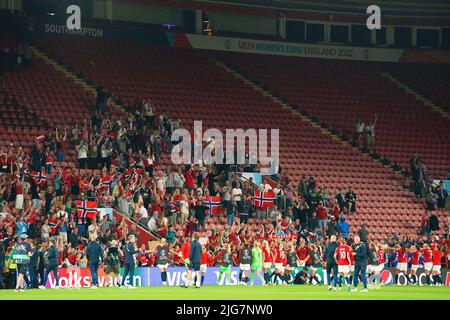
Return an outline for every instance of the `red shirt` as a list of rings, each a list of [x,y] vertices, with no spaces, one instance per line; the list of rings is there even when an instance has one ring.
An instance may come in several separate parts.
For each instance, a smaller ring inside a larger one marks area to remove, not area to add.
[[[348,266],[349,264],[350,250],[351,249],[347,246],[345,245],[341,245],[336,248],[336,252],[338,260],[338,265],[343,266]]]
[[[192,188],[193,188],[194,184],[194,173],[193,175],[190,171],[185,174],[185,187]]]
[[[384,264],[384,253],[382,249],[379,249],[377,253],[378,253],[378,258],[379,264]]]
[[[180,250],[182,254],[183,258],[184,259],[188,259],[190,255],[190,243],[187,242],[183,244]]]
[[[428,248],[425,248],[421,251],[423,251],[424,264],[425,263],[433,262],[433,254],[432,250]]]
[[[203,252],[201,258],[200,264],[207,264],[208,266],[211,265],[212,260],[212,256],[207,252]]]
[[[403,251],[401,248],[396,250],[398,263],[407,263],[408,257],[408,255],[406,251]]]
[[[419,251],[415,251],[414,253],[413,251],[412,258],[412,262],[411,260],[412,265],[419,265]]]
[[[272,254],[271,249],[266,247],[267,246],[262,246],[261,248],[264,255],[264,262],[270,263],[273,262]]]
[[[308,257],[309,251],[309,250],[306,246],[304,247],[299,247],[297,250],[297,255],[299,259],[300,260],[304,261]]]
[[[282,250],[278,249],[277,252],[275,260],[275,263],[282,263],[283,265],[286,264],[286,255],[285,251],[281,249]]]
[[[318,208],[316,212],[317,219],[320,220],[325,220],[327,217],[327,212],[326,208],[322,207],[324,208]]]
[[[440,266],[441,264],[442,252],[439,250],[434,250],[433,253],[433,265],[436,266]]]
[[[350,252],[349,257],[350,257],[351,265],[354,266],[355,262],[354,264],[355,260],[355,255],[353,254],[354,252],[352,248],[350,248]]]

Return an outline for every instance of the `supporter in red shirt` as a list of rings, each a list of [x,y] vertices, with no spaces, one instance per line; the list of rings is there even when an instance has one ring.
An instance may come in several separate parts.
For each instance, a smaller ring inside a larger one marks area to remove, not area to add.
[[[320,230],[321,230],[322,234],[326,234],[327,224],[327,208],[323,206],[323,202],[319,202],[319,205],[316,211],[316,217],[318,221],[318,225]]]

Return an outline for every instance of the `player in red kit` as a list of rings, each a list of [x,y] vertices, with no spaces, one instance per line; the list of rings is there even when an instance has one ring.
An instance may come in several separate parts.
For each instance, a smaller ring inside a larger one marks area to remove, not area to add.
[[[270,277],[274,276],[273,284],[277,284],[276,283],[278,276],[284,283],[284,267],[286,264],[286,260],[287,256],[285,250],[284,252],[283,244],[281,241],[277,243],[277,244],[275,260],[275,268],[274,272]]]
[[[430,285],[430,274],[433,268],[433,253],[428,244],[426,242],[423,246],[422,252],[424,263],[424,268],[426,276],[426,281],[427,285]]]
[[[419,267],[420,251],[420,249],[418,245],[416,245],[411,247],[412,256],[411,263],[410,279],[414,285],[418,285],[417,271]]]
[[[189,266],[190,246],[190,238],[186,236],[185,241],[180,249],[180,254],[183,260],[187,271],[189,270]]]
[[[433,267],[432,272],[433,284],[436,286],[442,286],[443,282],[442,283],[441,272],[441,262],[442,256],[441,245],[438,244],[433,251]]]
[[[342,288],[342,281],[344,276],[347,284],[347,291],[350,291],[351,287],[351,283],[349,277],[350,267],[351,263],[350,252],[350,247],[346,244],[346,240],[342,237],[340,240],[340,245],[336,248],[335,252],[334,257],[338,265],[339,281],[339,290],[343,289]]]
[[[201,286],[203,286],[204,278],[207,270],[208,264],[209,266],[212,262],[213,258],[204,245],[203,247],[202,245],[202,254],[200,263],[201,281]]]
[[[267,285],[269,282],[269,271],[272,265],[273,261],[273,254],[267,240],[264,240],[261,247],[263,256],[263,266],[264,278]]]
[[[407,273],[408,252],[408,250],[405,246],[404,244],[399,244],[396,250],[397,256],[396,260],[397,262],[395,281],[396,284],[399,285],[399,279],[400,273],[404,275],[409,285],[411,283]]]

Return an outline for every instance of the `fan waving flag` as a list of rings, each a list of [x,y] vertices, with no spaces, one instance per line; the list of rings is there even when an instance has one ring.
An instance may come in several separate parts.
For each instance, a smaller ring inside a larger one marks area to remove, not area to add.
[[[272,191],[264,192],[257,190],[255,190],[254,195],[254,204],[256,207],[263,208],[272,207],[274,204],[274,200],[275,196],[273,192]]]
[[[97,215],[97,204],[95,201],[81,200],[77,200],[76,203],[77,216],[78,220],[82,223],[86,223],[86,219],[95,219]]]
[[[105,176],[100,178],[100,186],[105,189],[107,188],[111,188],[113,181],[111,177],[109,176]]]
[[[206,210],[206,214],[220,214],[222,210],[222,204],[220,196],[205,196],[203,202],[203,207],[204,205],[207,209]]]
[[[33,182],[37,185],[41,187],[43,187],[46,181],[46,176],[44,172],[42,172],[32,171],[32,176]]]
[[[125,178],[128,183],[132,185],[136,185],[140,183],[142,175],[142,169],[132,168],[130,169],[129,169],[125,175]]]

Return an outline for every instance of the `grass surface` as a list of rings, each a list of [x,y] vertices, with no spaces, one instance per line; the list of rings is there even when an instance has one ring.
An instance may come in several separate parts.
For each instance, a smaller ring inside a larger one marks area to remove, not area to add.
[[[224,287],[206,286],[199,289],[190,288],[186,289],[178,287],[141,287],[136,289],[104,288],[93,290],[88,288],[78,289],[59,289],[31,290],[23,292],[16,292],[12,290],[0,290],[0,300],[23,300],[27,299],[36,300],[44,299],[49,300],[191,300],[195,299],[208,300],[243,300],[247,299],[256,300],[450,300],[450,287],[398,287],[394,286],[384,287],[379,290],[371,289],[368,293],[356,292],[346,292],[344,287],[342,292],[328,292],[326,287],[293,286],[255,287],[228,286]]]

